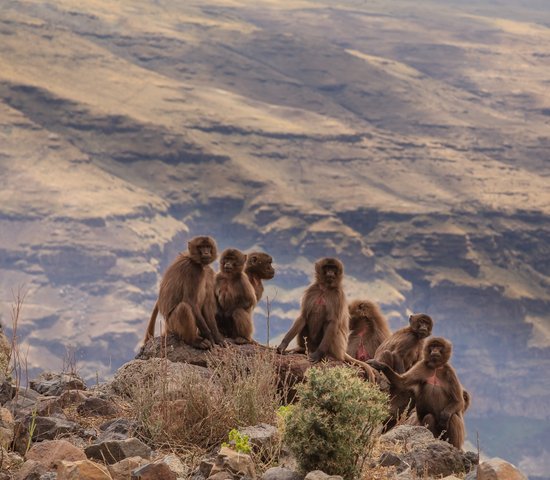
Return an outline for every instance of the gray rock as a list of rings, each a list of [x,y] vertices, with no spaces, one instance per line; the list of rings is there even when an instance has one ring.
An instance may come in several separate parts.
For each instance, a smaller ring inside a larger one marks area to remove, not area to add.
[[[343,480],[343,477],[335,475],[333,476],[327,474],[320,470],[316,470],[310,472],[306,475],[304,480]]]
[[[267,470],[262,476],[262,480],[303,480],[304,476],[295,471],[286,468],[280,467],[272,467]]]
[[[31,381],[30,384],[30,388],[44,395],[53,396],[60,396],[64,391],[71,390],[86,390],[85,384],[82,378],[75,374],[63,373],[41,373],[38,378]]]
[[[418,475],[443,476],[460,473],[467,473],[473,466],[470,460],[465,453],[444,441],[433,439],[432,443],[418,444],[412,444],[411,449],[401,456],[402,460],[412,468],[410,469]]]
[[[392,466],[396,467],[397,474],[404,471],[410,466],[405,462],[401,456],[393,452],[383,452],[379,459],[378,464],[381,466],[387,467]]]
[[[264,449],[269,449],[273,447],[278,440],[278,429],[274,426],[264,423],[256,425],[242,428],[238,428],[240,433],[248,436],[249,442],[257,451]]]
[[[430,442],[434,440],[433,434],[426,428],[421,426],[400,425],[381,435],[380,440],[381,443],[405,443],[408,445]]]
[[[96,443],[115,440],[123,440],[131,437],[137,428],[137,422],[130,420],[121,418],[108,421],[100,426],[101,434],[99,435]]]
[[[88,446],[85,450],[85,454],[89,458],[103,461],[107,464],[113,464],[119,462],[125,458],[138,456],[144,458],[150,458],[152,449],[136,438],[127,438],[129,439],[122,440],[106,441]]]
[[[77,408],[77,412],[82,415],[87,416],[102,416],[115,415],[119,413],[119,409],[111,402],[97,397],[89,397],[84,400]]]

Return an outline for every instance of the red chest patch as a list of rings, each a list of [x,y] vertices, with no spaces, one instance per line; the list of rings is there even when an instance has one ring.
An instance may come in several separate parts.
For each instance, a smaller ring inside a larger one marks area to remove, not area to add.
[[[436,386],[442,386],[442,382],[437,376],[435,371],[434,374],[426,379],[426,382],[431,385]]]
[[[315,303],[318,305],[326,305],[326,303],[325,299],[323,295],[322,295],[318,297]]]

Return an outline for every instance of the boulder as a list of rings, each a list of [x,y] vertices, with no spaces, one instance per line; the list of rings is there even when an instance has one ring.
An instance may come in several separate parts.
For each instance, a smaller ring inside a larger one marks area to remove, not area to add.
[[[49,396],[60,396],[64,391],[71,390],[86,390],[86,386],[82,378],[74,373],[54,373],[44,372],[35,379],[30,381],[30,387],[38,393]]]
[[[162,463],[149,463],[143,466],[138,468],[132,472],[131,476],[131,480],[176,480],[177,478],[176,474],[171,470],[167,464],[160,462]]]
[[[119,462],[125,458],[134,457],[150,458],[151,454],[151,448],[136,438],[132,437],[124,440],[120,440],[106,441],[91,445],[86,448],[85,451],[86,456],[91,459],[95,459],[103,461],[107,464],[113,464]]]
[[[20,470],[15,474],[15,480],[39,480],[42,475],[48,472],[48,467],[42,463],[32,460],[27,460],[22,466]]]
[[[479,464],[477,470],[477,480],[527,480],[527,476],[522,473],[513,465],[500,458],[492,458]]]
[[[246,476],[252,479],[256,479],[256,474],[254,464],[250,456],[250,455],[237,452],[227,447],[222,446],[217,456],[215,465],[211,469],[209,478],[215,474],[223,471],[227,471],[240,476]]]
[[[13,417],[10,411],[6,408],[0,407],[0,446],[7,449],[11,444],[13,440],[14,434],[15,422]]]
[[[267,470],[262,476],[262,480],[303,480],[304,476],[293,470],[282,467],[272,467]]]
[[[335,475],[332,476],[327,474],[320,470],[310,471],[305,477],[304,480],[343,480],[343,477]]]
[[[78,413],[83,416],[108,416],[115,415],[119,413],[119,408],[111,402],[107,400],[97,397],[88,397],[83,402],[78,405],[77,410]]]
[[[108,470],[105,466],[88,460],[82,460],[77,462],[61,461],[57,470],[57,480],[112,480]]]
[[[249,443],[253,448],[257,452],[269,450],[273,448],[277,444],[279,436],[278,430],[275,426],[264,423],[258,424],[260,425],[238,428],[239,433],[248,437]]]
[[[49,440],[34,444],[26,455],[27,461],[31,460],[46,466],[49,469],[54,468],[61,460],[72,461],[86,460],[87,458],[84,452],[67,441],[62,439],[58,440]]]
[[[132,471],[137,469],[142,466],[148,463],[148,461],[140,457],[130,457],[122,460],[114,464],[108,465],[109,472],[114,480],[128,480],[131,476]]]

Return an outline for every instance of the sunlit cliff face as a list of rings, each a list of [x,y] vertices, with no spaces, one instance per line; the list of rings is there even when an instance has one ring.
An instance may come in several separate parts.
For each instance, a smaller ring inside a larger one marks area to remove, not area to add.
[[[309,283],[314,262],[323,257],[338,257],[345,265],[344,288],[349,298],[367,298],[379,303],[394,329],[405,326],[410,312],[427,312],[434,320],[434,334],[449,338],[454,346],[452,362],[474,400],[465,421],[501,415],[478,429],[486,449],[495,437],[507,443],[503,419],[519,418],[516,436],[529,429],[530,439],[547,438],[550,393],[547,389],[550,336],[547,313],[550,300],[548,256],[548,91],[550,41],[547,2],[466,3],[462,2],[273,2],[258,6],[249,2],[155,2],[125,3],[67,1],[54,5],[14,1],[2,9],[0,32],[0,321],[10,329],[12,294],[20,286],[27,292],[17,333],[32,373],[44,368],[61,369],[66,348],[75,349],[81,373],[88,378],[105,377],[134,356],[158,292],[159,276],[193,235],[213,235],[220,247],[271,253],[278,272],[268,283],[255,314],[258,340],[267,341],[267,299],[270,303],[270,340],[286,331],[298,313],[300,297]],[[533,383],[533,367],[543,376]]]

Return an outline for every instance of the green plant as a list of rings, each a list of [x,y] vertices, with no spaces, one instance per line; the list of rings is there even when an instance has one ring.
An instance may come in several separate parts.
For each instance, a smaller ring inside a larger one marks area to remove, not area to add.
[[[29,434],[27,443],[25,451],[25,455],[27,454],[30,449],[32,445],[32,441],[36,427],[37,407],[35,407],[32,411],[30,424],[28,428],[28,434]]]
[[[290,411],[284,414],[284,437],[286,443],[297,458],[302,470],[307,471],[320,469],[330,475],[340,475],[348,479],[357,478],[366,457],[370,454],[383,421],[388,414],[388,396],[375,385],[365,382],[359,378],[354,370],[347,367],[313,368],[308,371],[307,383],[298,386],[299,400]]]
[[[223,442],[222,446],[228,447],[234,449],[237,453],[250,454],[252,449],[251,448],[248,435],[240,433],[237,429],[233,429],[228,433],[229,443]]]

